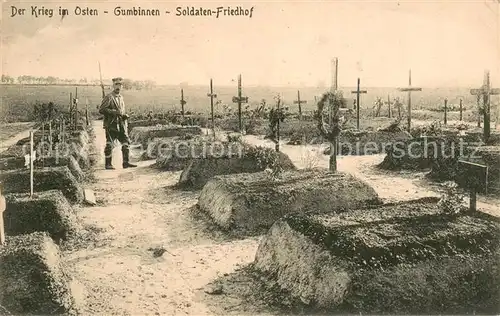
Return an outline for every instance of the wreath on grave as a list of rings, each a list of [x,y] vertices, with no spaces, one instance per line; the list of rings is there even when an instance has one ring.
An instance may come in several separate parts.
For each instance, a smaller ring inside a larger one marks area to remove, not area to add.
[[[340,133],[345,126],[347,122],[347,120],[339,115],[340,112],[339,109],[347,105],[347,100],[343,96],[342,91],[338,91],[334,93],[330,92],[324,93],[320,99],[317,104],[317,109],[314,114],[314,117],[317,122],[317,126],[322,136],[327,140],[332,141],[337,138]],[[325,122],[324,118],[325,106],[330,102],[332,102],[333,109],[332,118],[332,125]]]

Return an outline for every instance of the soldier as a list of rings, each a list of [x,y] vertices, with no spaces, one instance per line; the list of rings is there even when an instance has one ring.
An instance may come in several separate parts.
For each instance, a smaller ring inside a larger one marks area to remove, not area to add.
[[[120,94],[122,86],[122,78],[112,78],[113,86],[113,91],[103,98],[99,111],[104,117],[103,122],[103,126],[106,132],[106,145],[104,150],[105,156],[105,169],[114,169],[112,162],[112,152],[114,141],[117,140],[121,143],[122,147],[123,165],[122,163],[123,168],[136,167],[137,166],[129,162],[129,150],[130,141],[127,128],[127,120],[129,117],[125,112],[125,106],[122,94]]]

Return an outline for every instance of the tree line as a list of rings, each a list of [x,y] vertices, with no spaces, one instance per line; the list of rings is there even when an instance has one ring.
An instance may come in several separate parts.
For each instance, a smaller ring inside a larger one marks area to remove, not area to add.
[[[80,84],[99,85],[101,84],[100,80],[96,79],[80,78],[82,79],[68,79],[51,76],[38,76],[24,75],[16,77],[11,76],[2,74],[1,79],[1,83],[6,84],[38,84],[43,85],[70,84]],[[157,85],[154,81],[150,80],[141,81],[124,78],[123,83],[123,88],[126,90],[141,90],[143,89],[148,90],[153,88]],[[108,85],[111,83],[111,79],[107,79],[102,81]]]

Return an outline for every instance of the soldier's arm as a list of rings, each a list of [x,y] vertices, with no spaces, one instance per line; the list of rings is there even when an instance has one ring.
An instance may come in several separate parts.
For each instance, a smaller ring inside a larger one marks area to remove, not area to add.
[[[110,106],[111,100],[109,96],[109,95],[105,97],[104,97],[102,101],[101,105],[99,109],[99,113],[103,115],[119,115],[119,111],[114,109],[111,109]]]

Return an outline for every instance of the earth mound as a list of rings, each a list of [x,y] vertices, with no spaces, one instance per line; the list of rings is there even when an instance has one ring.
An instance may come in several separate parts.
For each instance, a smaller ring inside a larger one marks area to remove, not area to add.
[[[258,146],[256,147],[243,144],[242,149],[237,153],[232,153],[220,155],[207,156],[206,158],[197,158],[191,160],[180,176],[179,185],[183,187],[195,189],[200,189],[213,177],[217,175],[224,175],[240,173],[250,173],[262,171],[266,169],[281,170],[296,170],[294,164],[286,154],[272,150],[273,149]]]
[[[31,197],[27,194],[8,194],[5,196],[6,202],[6,208],[4,212],[5,233],[12,236],[23,234],[28,234],[34,232],[47,232],[51,238],[58,242],[62,239],[66,239],[70,234],[78,229],[77,218],[71,206],[60,190],[53,190],[36,193]]]
[[[27,235],[23,235],[6,238],[6,244],[0,248],[0,295],[0,305],[14,314],[51,315],[67,314],[74,310],[76,304],[71,288],[71,281],[66,272],[62,263],[58,247],[47,234],[38,232]]]
[[[130,134],[130,138],[132,142],[139,144],[144,148],[148,148],[148,142],[155,138],[162,138],[180,136],[184,136],[188,134],[193,135],[202,135],[202,129],[198,126],[186,126],[168,125],[163,126],[154,126],[136,127],[131,130]]]
[[[277,221],[260,243],[254,263],[256,269],[272,282],[277,282],[281,288],[308,305],[330,312],[384,314],[469,314],[473,313],[496,314],[500,313],[500,254],[499,250],[500,230],[498,219],[482,214],[443,214],[435,202],[416,202],[380,206],[376,208],[355,210],[339,214],[289,214]]]
[[[206,159],[210,157],[219,157],[225,155],[237,155],[242,151],[243,145],[238,142],[215,142],[202,138],[199,136],[189,140],[178,140],[166,141],[159,143],[155,153],[157,155],[156,160],[155,167],[163,170],[172,171],[179,171],[185,169],[193,159]]]
[[[60,190],[67,199],[73,203],[81,203],[84,197],[82,188],[70,171],[67,166],[61,167],[51,167],[39,169],[35,169],[33,172],[33,188],[34,192],[40,192],[52,190]],[[30,170],[11,170],[0,173],[0,180],[4,185],[4,193],[26,193],[30,191]]]
[[[278,179],[273,179],[265,172],[227,175],[213,177],[203,188],[200,194],[198,205],[200,210],[207,213],[217,225],[223,228],[246,233],[261,232],[268,229],[277,220],[284,215],[295,212],[302,213],[312,211],[326,213],[340,213],[345,211],[370,205],[377,205],[382,203],[374,189],[362,181],[349,174],[333,173],[323,170],[300,170],[284,172]]]
[[[354,131],[348,130],[343,132],[339,135],[338,142],[338,153],[342,155],[366,155],[383,153],[394,144],[404,143],[413,137],[404,131],[398,130],[394,131],[390,130],[366,131]],[[330,154],[330,148],[326,148],[324,152],[325,156]]]

